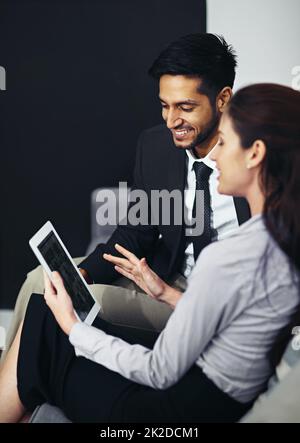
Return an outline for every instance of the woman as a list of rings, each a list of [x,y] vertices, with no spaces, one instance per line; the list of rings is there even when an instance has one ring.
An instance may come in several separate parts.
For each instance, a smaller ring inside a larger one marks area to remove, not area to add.
[[[269,355],[280,333],[290,324],[299,307],[300,229],[299,215],[300,125],[299,119],[300,93],[283,86],[268,84],[248,86],[236,93],[222,118],[220,129],[220,142],[210,155],[219,169],[219,193],[245,197],[248,201],[252,217],[231,237],[208,246],[200,255],[189,281],[188,289],[182,294],[170,287],[151,271],[144,258],[140,260],[120,246],[115,247],[125,258],[105,256],[120,273],[135,281],[151,296],[171,305],[175,308],[164,330],[157,339],[152,350],[142,344],[129,344],[120,338],[107,334],[109,327],[97,320],[94,328],[78,322],[60,276],[54,273],[54,286],[45,278],[45,299],[50,311],[39,296],[33,296],[28,307],[22,331],[20,329],[1,371],[0,390],[0,421],[19,421],[25,412],[45,401],[58,405],[72,421],[151,422],[179,421],[183,422],[236,421],[248,410],[255,399],[265,388],[273,369]]]

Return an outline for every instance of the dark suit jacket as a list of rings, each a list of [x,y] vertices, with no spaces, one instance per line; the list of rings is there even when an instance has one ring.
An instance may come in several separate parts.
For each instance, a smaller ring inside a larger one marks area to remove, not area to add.
[[[128,224],[124,226],[119,225],[107,243],[98,245],[94,252],[81,263],[80,267],[86,270],[95,283],[110,283],[119,276],[112,265],[101,257],[104,252],[117,255],[114,245],[118,243],[132,252],[140,258],[145,256],[153,269],[160,277],[166,280],[179,271],[183,262],[186,243],[185,238],[185,227],[183,223],[179,225],[174,223],[174,211],[171,211],[171,222],[169,226],[161,224],[162,220],[158,220],[158,225],[144,225],[132,226]],[[160,125],[143,132],[138,142],[133,189],[143,189],[150,198],[150,190],[166,190],[171,191],[177,189],[183,193],[185,187],[187,174],[186,165],[186,154],[184,150],[178,148],[174,145],[171,133],[165,126]],[[238,220],[240,224],[249,219],[250,215],[249,207],[245,199],[235,197],[234,201]],[[151,215],[149,208],[149,220]]]

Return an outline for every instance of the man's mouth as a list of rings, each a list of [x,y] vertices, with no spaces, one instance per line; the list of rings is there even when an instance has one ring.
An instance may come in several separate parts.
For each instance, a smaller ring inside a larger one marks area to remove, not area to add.
[[[176,139],[178,140],[182,140],[186,138],[189,134],[191,130],[192,129],[183,128],[185,129],[179,129],[177,130],[173,129],[172,132]]]

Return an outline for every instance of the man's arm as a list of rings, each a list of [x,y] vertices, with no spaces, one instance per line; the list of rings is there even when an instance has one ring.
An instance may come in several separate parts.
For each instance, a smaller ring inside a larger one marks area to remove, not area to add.
[[[138,257],[148,256],[152,252],[158,238],[159,234],[157,226],[145,225],[134,226],[129,224],[123,225],[119,224],[109,240],[106,244],[99,244],[96,248],[79,266],[82,274],[88,283],[110,283],[120,276],[112,265],[102,258],[104,253],[116,255],[115,244],[118,243],[134,253]],[[143,180],[143,169],[142,165],[143,161],[143,139],[144,135],[142,134],[138,142],[136,160],[134,174],[134,184],[132,189],[140,189],[146,191]],[[129,204],[129,210],[134,203]],[[149,221],[150,219],[150,209],[149,207]]]

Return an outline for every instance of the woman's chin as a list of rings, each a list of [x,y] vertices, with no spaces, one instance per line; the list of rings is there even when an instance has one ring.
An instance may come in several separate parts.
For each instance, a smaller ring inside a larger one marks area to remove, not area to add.
[[[218,182],[217,190],[219,194],[224,194],[224,187],[221,181],[220,180],[219,178],[219,184]]]
[[[244,197],[244,195],[245,194],[241,193],[240,189],[237,189],[233,187],[227,186],[221,181],[220,180],[217,189],[218,193],[224,195],[232,196],[233,197]]]
[[[230,189],[224,185],[225,184],[221,182],[223,181],[219,181],[219,183],[217,189],[218,193],[224,195],[233,195]]]

